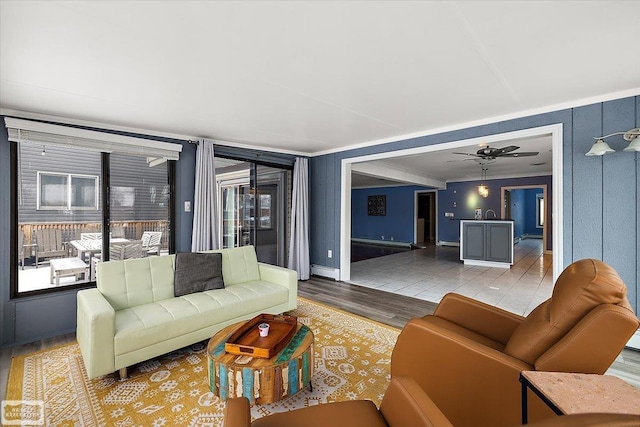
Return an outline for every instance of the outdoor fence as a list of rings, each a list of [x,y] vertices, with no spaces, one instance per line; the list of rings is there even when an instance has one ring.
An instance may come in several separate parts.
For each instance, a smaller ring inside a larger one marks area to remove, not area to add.
[[[81,233],[98,233],[102,231],[102,224],[94,222],[58,222],[54,223],[24,223],[18,224],[18,229],[24,232],[24,243],[35,243],[35,236],[34,231],[44,229],[57,229],[61,230],[62,242],[69,242],[73,240],[79,240],[81,237]],[[152,221],[112,221],[110,225],[111,238],[125,238],[131,240],[140,240],[144,231],[162,231],[161,246],[161,250],[168,250],[169,228],[169,221],[163,220],[154,220]],[[25,247],[25,257],[33,256],[31,247]]]

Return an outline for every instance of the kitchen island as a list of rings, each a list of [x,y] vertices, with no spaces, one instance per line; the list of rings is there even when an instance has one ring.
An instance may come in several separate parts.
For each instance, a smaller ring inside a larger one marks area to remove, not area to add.
[[[514,255],[514,224],[512,220],[460,220],[460,258],[465,264],[490,267],[509,268],[513,265]]]

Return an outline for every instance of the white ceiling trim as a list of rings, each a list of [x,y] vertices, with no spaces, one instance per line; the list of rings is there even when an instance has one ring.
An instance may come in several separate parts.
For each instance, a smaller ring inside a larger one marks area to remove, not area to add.
[[[363,143],[345,146],[333,149],[314,152],[306,152],[293,150],[275,149],[269,147],[210,138],[216,143],[233,147],[267,151],[292,155],[313,157],[395,142],[453,131],[509,120],[566,109],[576,108],[581,106],[635,96],[640,96],[640,87],[606,94],[548,106],[499,116],[416,132],[388,138],[370,141]],[[4,108],[0,108],[0,115],[17,117],[27,119],[50,121],[62,124],[90,127],[115,131],[135,133],[145,135],[168,138],[186,141],[196,141],[204,137],[156,131],[147,129],[123,126],[92,121],[74,119],[60,116]],[[471,144],[448,147],[451,148],[459,148]],[[481,138],[485,142],[490,142],[489,138]],[[445,148],[440,145],[441,149]]]
[[[310,153],[308,155],[312,157],[368,147],[438,134],[464,129],[530,116],[568,109],[575,108],[582,106],[629,97],[640,96],[640,87],[628,90],[615,92],[597,96],[579,99],[574,101],[567,102],[498,116],[441,127],[423,131],[396,136],[338,148]],[[489,137],[477,138],[487,142],[490,141]],[[459,148],[466,145],[458,145],[445,148]],[[441,143],[439,149],[445,149]]]

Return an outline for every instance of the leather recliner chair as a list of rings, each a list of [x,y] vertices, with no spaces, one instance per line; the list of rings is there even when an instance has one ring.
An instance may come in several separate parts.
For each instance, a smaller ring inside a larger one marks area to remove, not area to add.
[[[521,386],[519,376],[521,371],[532,370],[604,374],[640,324],[626,297],[626,287],[614,269],[598,260],[588,259],[575,262],[566,268],[557,280],[551,298],[540,305],[525,318],[455,293],[446,295],[433,314],[408,322],[399,337],[393,351],[391,366],[392,377],[404,376],[413,378],[455,427],[474,426],[513,426],[519,424],[521,417]],[[529,395],[529,419],[533,421],[554,415],[534,394]]]
[[[316,427],[337,426],[360,427],[453,427],[450,422],[413,379],[406,377],[393,377],[382,401],[379,410],[371,401],[365,400],[346,401],[308,407],[259,418],[251,423],[250,406],[247,397],[229,399],[225,410],[224,427]],[[640,417],[630,415],[608,414],[582,414],[560,417],[556,416],[527,426],[538,427],[640,427]],[[479,422],[476,426],[490,426]],[[465,402],[460,402],[462,410]]]

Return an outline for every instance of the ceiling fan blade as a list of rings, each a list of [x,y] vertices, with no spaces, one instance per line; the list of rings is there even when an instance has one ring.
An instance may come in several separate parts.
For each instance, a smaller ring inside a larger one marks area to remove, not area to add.
[[[499,152],[502,153],[508,153],[516,150],[520,148],[520,147],[511,145],[513,146],[509,146],[498,149]]]
[[[479,156],[475,154],[467,153],[454,152],[451,154],[465,155],[470,156],[477,157]]]
[[[507,153],[499,155],[499,157],[522,157],[535,156],[539,154],[539,152],[521,152],[517,153]]]

